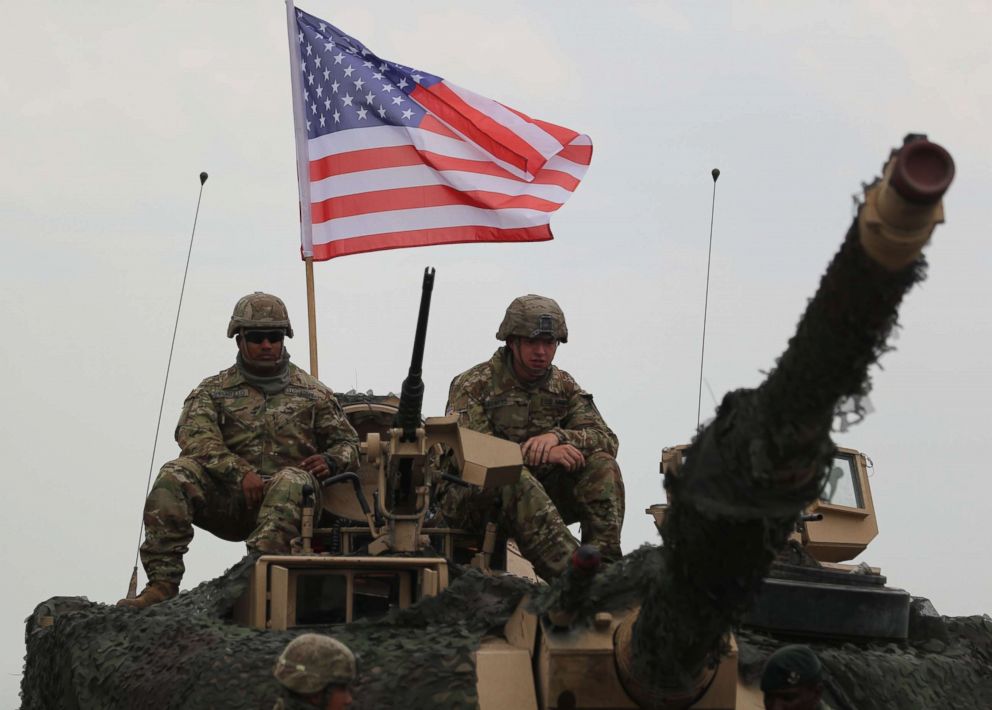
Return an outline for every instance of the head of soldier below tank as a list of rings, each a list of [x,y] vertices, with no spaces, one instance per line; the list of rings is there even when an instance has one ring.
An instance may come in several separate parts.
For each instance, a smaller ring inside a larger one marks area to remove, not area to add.
[[[351,687],[357,676],[356,659],[348,647],[332,637],[320,634],[306,633],[290,641],[277,660],[272,673],[280,683],[305,703],[326,710],[346,710],[353,702]],[[276,708],[283,707],[277,702]]]
[[[497,334],[497,339],[506,341],[511,358],[514,373],[519,380],[526,383],[534,382],[543,377],[551,366],[559,343],[567,342],[568,333],[563,312],[554,299],[532,294],[515,298],[508,307]]]
[[[766,710],[817,710],[823,708],[821,700],[823,695],[822,664],[813,651],[805,645],[789,645],[779,649],[768,658],[763,671],[760,687],[764,695],[764,706]]]
[[[293,331],[285,304],[279,297],[261,292],[255,292],[243,297],[237,302],[228,325],[227,336],[236,338],[239,365],[253,375],[264,376],[274,375],[285,369],[289,356],[283,345],[284,337],[293,337]]]

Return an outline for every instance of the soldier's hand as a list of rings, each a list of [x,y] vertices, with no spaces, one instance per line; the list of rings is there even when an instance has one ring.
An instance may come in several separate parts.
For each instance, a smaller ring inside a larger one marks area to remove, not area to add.
[[[525,463],[532,466],[540,465],[548,462],[551,449],[560,444],[557,435],[553,433],[546,433],[530,438],[521,445],[521,450]]]
[[[329,476],[331,472],[324,456],[319,454],[315,454],[308,457],[300,463],[300,467],[316,476],[320,480]]]
[[[558,465],[563,467],[568,471],[573,472],[579,470],[585,466],[585,461],[584,456],[580,450],[570,444],[561,444],[552,448],[548,456],[548,463]]]
[[[258,508],[264,495],[264,480],[254,472],[249,472],[242,478],[242,488],[247,504],[249,508]]]

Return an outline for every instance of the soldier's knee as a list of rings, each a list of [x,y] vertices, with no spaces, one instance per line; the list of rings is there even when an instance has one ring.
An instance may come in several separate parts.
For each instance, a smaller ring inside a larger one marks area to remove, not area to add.
[[[171,485],[167,479],[162,485],[156,484],[146,499],[143,514],[146,528],[157,528],[163,525],[170,526],[192,521],[192,513],[190,504],[182,489],[181,485]]]
[[[298,467],[286,467],[276,472],[267,487],[263,504],[281,504],[285,502],[295,506],[302,503],[304,486],[308,486],[313,489],[316,508],[320,511],[321,503],[321,485],[317,478],[312,474]]]
[[[543,485],[527,468],[523,468],[519,479],[515,483],[502,487],[507,490],[519,493],[533,491],[537,489],[544,490]]]
[[[586,465],[586,469],[591,471],[602,477],[610,477],[622,480],[621,472],[616,458],[605,452],[596,452],[587,458]]]
[[[577,488],[587,492],[594,497],[610,497],[616,495],[622,496],[624,491],[623,480],[619,466],[615,458],[603,452],[597,452],[589,457],[584,468],[579,475]]]
[[[276,472],[273,477],[272,482],[272,486],[299,485],[297,486],[312,485],[316,482],[314,476],[303,469],[296,467],[285,467]]]
[[[202,478],[205,474],[203,468],[192,459],[181,457],[163,464],[146,501],[145,507],[146,515],[151,508],[166,511],[186,510],[189,501],[204,497]]]
[[[179,457],[163,464],[155,481],[155,487],[170,485],[182,485],[197,481],[204,474],[204,470],[193,458]]]
[[[515,507],[522,503],[526,505],[541,505],[550,498],[541,482],[535,477],[529,473],[527,469],[523,469],[517,482],[503,486],[498,489],[501,500],[502,506],[507,509]]]

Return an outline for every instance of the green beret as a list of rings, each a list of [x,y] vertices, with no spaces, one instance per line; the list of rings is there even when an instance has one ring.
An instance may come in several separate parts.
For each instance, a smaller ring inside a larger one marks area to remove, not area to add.
[[[804,645],[790,645],[781,648],[771,655],[766,662],[761,679],[761,688],[762,692],[776,691],[795,687],[813,685],[820,681],[822,677],[822,664],[814,652],[808,647]]]

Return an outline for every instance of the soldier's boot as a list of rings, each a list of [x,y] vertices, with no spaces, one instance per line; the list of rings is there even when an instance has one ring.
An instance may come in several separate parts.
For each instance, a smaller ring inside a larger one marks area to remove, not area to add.
[[[178,584],[167,581],[150,581],[136,598],[132,599],[125,598],[118,601],[116,606],[131,608],[142,609],[175,597],[178,593]]]

